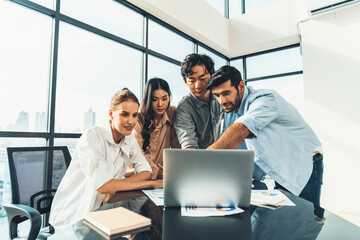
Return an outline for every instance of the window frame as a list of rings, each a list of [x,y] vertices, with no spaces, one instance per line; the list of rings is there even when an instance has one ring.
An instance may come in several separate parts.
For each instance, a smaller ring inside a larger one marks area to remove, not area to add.
[[[166,55],[150,49],[148,47],[149,27],[148,29],[149,19],[192,42],[193,46],[193,52],[197,53],[198,46],[202,46],[216,55],[222,58],[228,63],[231,59],[197,40],[160,19],[127,1],[115,0],[115,2],[124,6],[134,11],[143,16],[143,36],[144,38],[143,45],[136,44],[124,38],[120,37],[61,13],[60,8],[61,4],[61,0],[55,0],[55,8],[54,10],[30,1],[24,0],[9,0],[9,2],[15,3],[27,8],[46,15],[52,17],[53,23],[51,58],[49,61],[51,64],[51,73],[49,79],[49,92],[47,101],[48,109],[48,122],[47,131],[43,132],[32,132],[8,131],[0,130],[0,138],[45,138],[48,146],[54,146],[54,142],[56,138],[80,138],[81,133],[60,133],[55,131],[56,98],[57,76],[59,41],[59,26],[61,21],[90,32],[140,51],[143,53],[143,62],[141,67],[142,71],[142,77],[140,85],[141,87],[140,92],[142,92],[148,77],[148,55],[156,57],[179,66],[180,68],[181,62]]]

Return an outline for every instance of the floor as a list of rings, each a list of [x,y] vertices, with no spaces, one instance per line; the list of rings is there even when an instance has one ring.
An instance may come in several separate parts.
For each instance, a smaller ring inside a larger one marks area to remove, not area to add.
[[[338,222],[339,217],[333,213],[329,212],[330,211],[325,211],[325,216],[326,220],[322,230],[317,238],[317,240],[337,240],[342,239],[340,240],[355,239],[360,239],[360,232],[359,225],[350,225],[346,223],[346,220]],[[342,228],[342,231],[337,230]],[[326,228],[326,231],[323,230]],[[333,227],[336,226],[336,228]]]
[[[351,213],[335,211],[330,211],[332,212],[339,216],[356,225],[360,227],[360,214]],[[359,238],[360,240],[360,237]]]

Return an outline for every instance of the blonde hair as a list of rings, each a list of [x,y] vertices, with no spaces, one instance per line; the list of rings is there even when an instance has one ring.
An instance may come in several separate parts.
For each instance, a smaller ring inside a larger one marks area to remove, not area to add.
[[[119,91],[115,93],[115,94],[112,98],[110,104],[110,109],[114,111],[116,110],[117,106],[123,102],[128,101],[132,101],[140,105],[138,99],[134,93],[132,92],[127,88],[124,88]]]

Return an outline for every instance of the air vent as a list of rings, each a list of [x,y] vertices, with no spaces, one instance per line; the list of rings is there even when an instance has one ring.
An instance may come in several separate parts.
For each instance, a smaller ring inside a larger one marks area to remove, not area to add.
[[[360,1],[360,0],[347,0],[343,1],[335,0],[309,0],[308,2],[309,8],[311,15],[314,15],[322,13],[346,6],[351,5],[349,4],[359,3]]]

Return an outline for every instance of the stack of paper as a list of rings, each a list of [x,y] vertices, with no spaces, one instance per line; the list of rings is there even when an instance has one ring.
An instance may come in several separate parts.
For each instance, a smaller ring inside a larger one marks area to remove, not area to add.
[[[295,206],[285,195],[278,190],[252,190],[251,195],[251,204],[253,205],[272,208],[278,208],[282,206]]]
[[[138,214],[122,207],[107,210],[90,212],[84,217],[84,223],[99,233],[106,238],[110,238],[114,235],[125,235],[130,233],[144,231],[150,229],[151,219]]]
[[[163,206],[164,204],[164,189],[153,189],[149,190],[143,190],[141,191],[149,197],[147,198],[150,198],[156,206]]]

